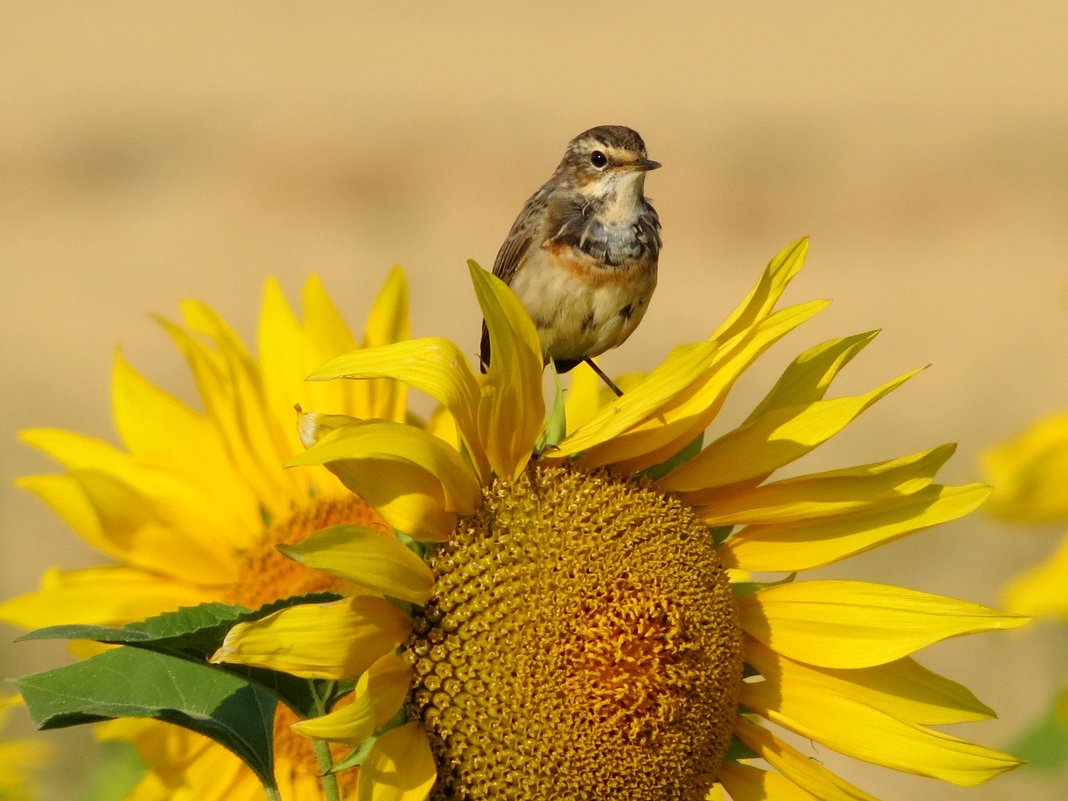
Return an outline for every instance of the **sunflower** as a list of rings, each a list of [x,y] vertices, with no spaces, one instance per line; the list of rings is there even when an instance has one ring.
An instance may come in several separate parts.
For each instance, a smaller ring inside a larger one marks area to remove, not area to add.
[[[871,799],[789,743],[798,736],[863,761],[962,785],[975,785],[1017,765],[1017,760],[929,727],[990,717],[993,713],[966,689],[914,662],[913,652],[944,638],[1019,625],[1027,620],[970,603],[893,586],[846,580],[793,580],[799,574],[966,514],[986,499],[987,487],[937,485],[934,474],[954,451],[951,445],[843,469],[771,480],[776,471],[817,447],[910,377],[910,372],[859,396],[825,399],[831,380],[874,336],[869,332],[820,344],[799,355],[745,421],[705,445],[702,439],[736,380],[768,347],[826,306],[819,300],[776,310],[778,299],[803,263],[808,241],[799,240],[773,259],[754,289],[708,340],[678,347],[651,373],[626,379],[622,398],[606,398],[589,371],[574,377],[562,423],[560,399],[546,416],[540,346],[533,325],[510,289],[472,263],[471,273],[496,358],[481,381],[455,344],[440,338],[410,340],[337,357],[312,374],[313,380],[395,378],[437,399],[443,410],[432,434],[403,423],[310,413],[300,423],[307,450],[290,464],[325,465],[406,537],[373,548],[375,534],[357,526],[337,526],[288,550],[297,560],[353,582],[363,591],[337,604],[296,607],[233,628],[213,660],[271,667],[310,677],[350,677],[354,652],[365,662],[351,705],[294,727],[303,734],[353,746],[360,799],[703,799]],[[392,598],[394,612],[381,622],[369,602]]]
[[[319,590],[350,591],[350,584],[284,558],[277,546],[296,543],[317,529],[344,522],[386,531],[387,525],[373,508],[340,486],[326,470],[297,472],[284,469],[284,462],[302,448],[296,431],[294,403],[362,417],[404,421],[407,388],[392,381],[308,385],[304,379],[313,366],[359,346],[319,281],[313,278],[304,285],[302,319],[288,304],[277,281],[266,283],[258,330],[258,357],[253,355],[227,323],[203,303],[187,302],[181,307],[182,323],[160,321],[188,361],[204,408],[197,411],[147,380],[119,355],[115,358],[112,389],[115,423],[123,448],[66,430],[44,429],[24,431],[22,439],[61,463],[65,473],[25,477],[18,483],[38,496],[89,543],[114,561],[109,564],[68,571],[49,569],[38,590],[0,604],[0,619],[29,629],[66,622],[117,625],[212,600],[255,608],[278,598]],[[231,752],[202,736],[154,721],[121,721],[98,726],[100,737],[134,740],[151,771],[128,798],[137,801],[156,799],[251,799],[263,796],[258,779]],[[293,716],[282,709],[276,717],[276,774],[285,801],[320,800],[319,765],[308,740],[290,733]],[[408,338],[406,283],[396,269],[372,306],[362,345],[378,346]]]
[[[31,789],[28,774],[40,767],[47,753],[46,743],[38,740],[9,739],[5,737],[0,739],[0,801],[30,801],[37,796]],[[14,694],[0,695],[0,731],[6,729],[8,716],[12,708],[22,703],[20,697]]]
[[[983,456],[983,467],[995,487],[988,510],[1005,519],[1023,523],[1068,523],[1068,495],[1063,491],[1068,482],[1068,412],[1061,411],[1047,416],[1013,439],[987,450]],[[1010,608],[1031,615],[1068,619],[1068,598],[1063,590],[1068,573],[1068,538],[1065,538],[1046,563],[1028,570],[1012,581],[1005,590],[1005,601]]]
[[[1010,521],[1027,524],[1068,523],[1068,497],[1063,490],[1068,483],[1068,412],[1060,411],[1040,419],[1019,435],[986,451],[983,455],[983,465],[995,488],[988,509],[996,515]],[[1009,581],[1004,591],[1005,604],[1013,611],[1061,622],[1068,621],[1068,599],[1064,590],[1068,575],[1068,536],[1064,536],[1044,563],[1031,567]],[[1038,722],[1021,738],[1020,745],[1036,765],[1064,767],[1066,759],[1065,747],[1068,742],[1068,677],[1066,677],[1044,720]]]

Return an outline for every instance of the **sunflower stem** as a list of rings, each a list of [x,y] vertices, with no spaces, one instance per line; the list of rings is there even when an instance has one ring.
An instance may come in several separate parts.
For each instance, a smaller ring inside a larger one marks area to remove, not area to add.
[[[550,362],[555,382],[554,402],[546,419],[545,426],[535,445],[533,453],[536,458],[545,451],[558,445],[566,436],[566,417],[564,392],[559,373],[557,372],[555,362]]]
[[[276,786],[265,786],[266,795],[269,801],[283,801],[279,790]]]
[[[341,801],[339,786],[336,775],[333,771],[334,767],[333,757],[330,750],[329,744],[325,741],[314,739],[312,745],[320,770],[321,783],[323,788],[325,801]],[[310,688],[314,699],[315,717],[328,713],[327,699],[332,695],[335,682],[318,682],[312,681]]]
[[[340,801],[340,792],[336,774],[333,773],[333,761],[327,741],[315,740],[312,745],[319,765],[325,801]]]

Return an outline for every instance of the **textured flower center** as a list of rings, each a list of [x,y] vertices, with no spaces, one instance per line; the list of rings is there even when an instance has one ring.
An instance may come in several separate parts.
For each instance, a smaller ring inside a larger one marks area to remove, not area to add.
[[[557,468],[534,468],[515,483],[497,482],[485,491],[481,510],[459,522],[454,538],[429,557],[437,578],[437,590],[416,621],[408,652],[416,676],[408,705],[410,715],[424,721],[439,768],[434,800],[529,799],[563,801],[703,799],[731,738],[742,674],[742,649],[732,593],[707,528],[690,510],[645,483]]]

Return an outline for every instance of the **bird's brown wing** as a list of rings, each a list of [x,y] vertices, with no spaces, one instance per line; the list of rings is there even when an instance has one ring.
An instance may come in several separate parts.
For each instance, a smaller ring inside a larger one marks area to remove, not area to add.
[[[548,202],[553,189],[551,182],[542,187],[527,200],[513,224],[495,259],[493,273],[507,284],[511,283],[517,269],[534,240],[538,237],[546,222]]]
[[[544,223],[548,195],[545,186],[527,201],[501,247],[494,262],[493,273],[505,283],[510,285],[519,267],[527,256],[535,237]],[[490,344],[487,326],[483,320],[480,350],[480,370],[485,373],[490,361]]]

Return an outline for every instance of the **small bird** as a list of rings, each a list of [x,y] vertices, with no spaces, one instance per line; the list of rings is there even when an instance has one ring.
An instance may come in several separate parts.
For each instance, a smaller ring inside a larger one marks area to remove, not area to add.
[[[512,288],[534,321],[540,337],[545,362],[553,361],[559,372],[566,372],[585,360],[618,395],[620,391],[594,363],[591,358],[623,343],[640,323],[656,285],[658,258],[662,243],[658,215],[644,194],[645,173],[662,165],[647,158],[646,147],[638,133],[626,126],[608,125],[592,128],[572,139],[552,177],[524,204],[496,258],[492,272]],[[491,359],[488,331],[483,322],[481,345],[481,368],[484,373]]]

